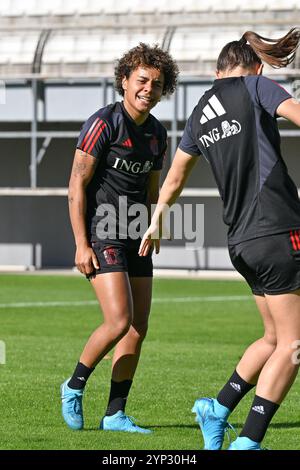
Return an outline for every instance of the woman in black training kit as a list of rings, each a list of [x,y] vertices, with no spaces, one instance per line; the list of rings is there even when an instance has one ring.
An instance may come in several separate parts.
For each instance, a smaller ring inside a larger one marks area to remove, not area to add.
[[[152,265],[151,252],[144,259],[138,256],[141,234],[137,239],[138,227],[134,230],[134,219],[129,210],[138,203],[146,209],[157,201],[159,189],[159,179],[167,144],[167,134],[165,128],[149,112],[159,102],[162,96],[174,92],[177,83],[178,67],[169,54],[157,46],[151,47],[141,43],[136,47],[130,50],[118,61],[115,71],[116,89],[124,98],[124,102],[117,102],[99,110],[89,118],[83,127],[77,145],[69,187],[69,202],[70,214],[76,245],[76,255],[75,262],[80,272],[90,279],[103,313],[104,321],[93,333],[86,344],[71,378],[66,380],[61,386],[63,418],[69,427],[78,430],[83,428],[82,396],[88,378],[95,367],[112,348],[116,346],[113,357],[111,388],[107,409],[99,429],[117,431],[148,433],[152,431],[137,426],[132,419],[125,414],[125,406],[139,358],[143,340],[146,335],[152,295]],[[147,214],[145,222],[147,228]]]
[[[239,41],[230,42],[222,49],[217,62],[217,77],[212,88],[203,95],[188,120],[171,168],[161,190],[157,208],[153,216],[151,224],[141,243],[140,254],[147,255],[153,242],[165,205],[171,205],[177,198],[196,160],[203,155],[211,165],[224,206],[223,219],[228,226],[228,241],[230,257],[234,266],[245,278],[253,293],[264,324],[265,334],[246,349],[233,374],[215,399],[203,398],[196,400],[193,408],[203,433],[205,449],[216,450],[221,449],[229,415],[249,390],[256,386],[256,394],[248,416],[239,437],[230,445],[229,450],[260,450],[262,441],[272,418],[295,380],[299,365],[295,357],[295,346],[300,337],[300,206],[296,187],[288,174],[286,166],[281,156],[280,139],[276,118],[281,116],[300,126],[300,104],[275,82],[262,76],[263,61],[277,68],[286,66],[294,59],[300,36],[299,30],[294,28],[278,41],[262,37],[251,31],[246,32]]]

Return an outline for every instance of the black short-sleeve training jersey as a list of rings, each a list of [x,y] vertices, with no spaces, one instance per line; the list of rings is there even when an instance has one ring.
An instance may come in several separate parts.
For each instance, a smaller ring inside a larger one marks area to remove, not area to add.
[[[281,155],[279,133],[276,118],[276,110],[281,102],[291,97],[281,86],[266,77],[256,76],[232,77],[215,80],[213,87],[202,96],[187,122],[179,148],[190,155],[203,155],[211,165],[224,206],[223,217],[225,224],[229,225],[228,236],[229,244],[236,244],[243,241],[300,227],[300,205],[296,186],[288,174],[286,166]]]
[[[98,207],[103,204],[111,204],[116,210],[117,225],[119,217],[119,196],[127,196],[127,211],[131,205],[138,203],[146,204],[147,198],[147,190],[150,170],[161,170],[167,145],[167,134],[165,129],[157,119],[151,114],[142,125],[137,125],[124,108],[123,103],[117,102],[99,110],[84,123],[77,144],[77,148],[95,157],[98,161],[95,173],[87,188],[87,229],[93,240],[97,240],[96,227],[101,218],[96,213]]]

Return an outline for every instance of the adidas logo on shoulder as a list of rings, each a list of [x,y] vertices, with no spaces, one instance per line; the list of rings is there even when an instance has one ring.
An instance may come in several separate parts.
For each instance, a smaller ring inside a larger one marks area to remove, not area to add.
[[[236,390],[236,391],[240,393],[241,391],[241,387],[240,385],[233,382],[230,382],[231,387]]]
[[[219,116],[226,114],[226,111],[216,95],[212,95],[210,99],[208,100],[208,104],[204,107],[202,111],[203,113],[200,119],[200,124],[203,124],[210,120],[211,120]]]
[[[256,406],[252,407],[252,410],[257,412],[263,415],[265,414],[265,411],[263,406],[262,405],[260,406]]]

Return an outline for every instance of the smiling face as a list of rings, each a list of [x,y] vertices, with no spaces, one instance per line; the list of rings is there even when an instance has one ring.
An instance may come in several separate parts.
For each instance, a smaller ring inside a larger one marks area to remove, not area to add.
[[[157,103],[160,99],[162,95],[164,83],[164,74],[157,69],[145,67],[146,66],[140,66],[132,72],[128,78],[124,77],[122,83],[124,94],[124,105],[126,110],[138,125],[142,124],[147,118],[151,110]]]

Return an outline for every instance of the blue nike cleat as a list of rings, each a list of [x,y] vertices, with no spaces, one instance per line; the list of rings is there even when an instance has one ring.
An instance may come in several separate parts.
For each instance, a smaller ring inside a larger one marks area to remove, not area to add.
[[[192,409],[192,412],[196,414],[196,420],[199,424],[201,429],[204,441],[204,450],[221,450],[223,444],[225,432],[229,428],[233,429],[233,427],[228,423],[226,419],[223,419],[217,416],[214,411],[214,399],[208,398],[202,398],[196,400]]]
[[[241,437],[237,437],[237,439],[231,443],[227,450],[264,450],[260,447],[260,443],[256,442],[245,436]]]
[[[84,424],[83,420],[82,399],[84,390],[77,390],[70,388],[67,384],[70,379],[69,377],[61,386],[62,410],[62,415],[66,423],[71,429],[76,430],[81,430]]]
[[[118,412],[111,416],[104,416],[101,421],[99,429],[107,431],[120,431],[125,432],[138,433],[149,434],[154,431],[148,429],[142,428],[138,426],[134,423],[133,418],[128,416],[120,409]]]

